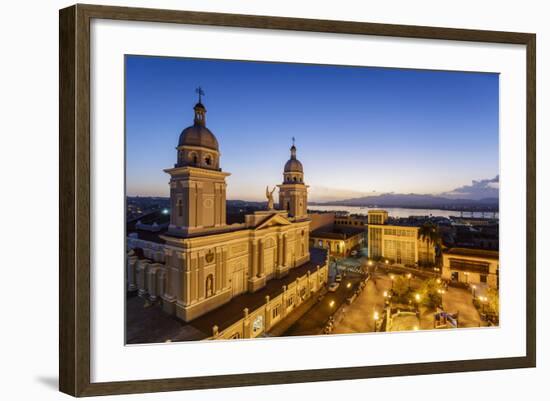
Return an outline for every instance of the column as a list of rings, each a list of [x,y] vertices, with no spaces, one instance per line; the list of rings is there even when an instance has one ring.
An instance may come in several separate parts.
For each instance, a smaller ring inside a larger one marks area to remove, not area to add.
[[[263,240],[259,240],[258,247],[258,277],[260,277],[264,275],[264,240],[262,239]]]
[[[190,271],[189,270],[190,276],[189,282],[190,292],[190,298],[191,302],[195,302],[198,298],[197,284],[198,280],[197,259],[197,254],[193,255],[191,260]]]
[[[191,272],[187,270],[187,271],[184,272],[184,284],[183,301],[186,306],[190,305],[192,300],[191,287]]]
[[[138,293],[141,297],[147,293],[147,288],[146,275],[149,265],[149,261],[147,260],[140,260],[139,262],[138,260],[137,275]]]
[[[202,216],[202,210],[203,192],[202,183],[197,183],[195,208],[196,216],[196,227],[201,226],[203,225]]]
[[[220,248],[216,248],[216,254],[215,258],[216,268],[216,272],[214,280],[214,293],[216,293],[221,289],[222,277],[222,267],[221,252]]]
[[[228,278],[227,253],[227,249],[223,247],[221,252],[222,258],[222,262],[221,260],[222,268],[222,283],[221,287],[223,288],[227,288],[229,283],[228,282]]]
[[[287,267],[287,263],[288,255],[287,257],[288,251],[288,235],[286,234],[284,234],[283,239],[283,266]]]
[[[283,264],[283,248],[282,250],[283,244],[282,235],[278,235],[277,240],[277,264],[278,266],[282,266]]]
[[[136,280],[136,263],[138,259],[136,256],[130,256],[127,260],[127,282],[128,288],[127,286],[128,291],[133,291],[137,289]]]
[[[157,267],[156,265],[152,265],[152,267],[148,269],[146,278],[147,280],[147,286],[150,297],[152,301],[156,300],[157,296],[156,279]]]
[[[203,263],[204,257],[205,256],[200,253],[198,255],[198,283],[197,281],[198,289],[198,299],[201,299],[205,297],[205,285],[204,268]]]
[[[226,184],[224,183],[222,184],[221,195],[222,193],[221,200],[221,224],[224,225],[226,224],[226,204],[225,206],[226,198]]]
[[[258,260],[257,253],[258,248],[257,241],[254,240],[252,243],[251,250],[251,259],[252,261],[251,266],[250,277],[252,278],[256,276],[257,274],[257,264]]]

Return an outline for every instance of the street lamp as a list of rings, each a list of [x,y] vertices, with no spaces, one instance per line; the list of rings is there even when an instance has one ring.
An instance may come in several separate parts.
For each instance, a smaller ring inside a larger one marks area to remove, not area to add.
[[[486,305],[487,297],[482,296],[478,298],[480,299],[482,306],[482,313],[485,313],[486,311]]]
[[[472,291],[473,297],[475,300],[476,296],[476,285],[472,285]]]
[[[379,315],[378,311],[375,310],[374,313],[373,317],[374,321],[374,332],[377,332],[377,323],[379,319]]]
[[[390,277],[392,284],[391,283],[391,287],[393,290],[393,286],[395,277],[392,273],[390,276]]]
[[[411,284],[410,286],[412,274],[410,273],[407,274],[408,282],[408,286],[410,290]]]
[[[417,311],[419,311],[419,304],[421,300],[421,298],[420,294],[416,293],[415,295],[415,299]]]

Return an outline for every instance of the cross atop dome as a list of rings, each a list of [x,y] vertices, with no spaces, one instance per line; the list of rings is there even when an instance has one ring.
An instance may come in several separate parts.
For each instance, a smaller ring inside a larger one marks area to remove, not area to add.
[[[200,105],[202,102],[202,96],[205,96],[205,93],[201,86],[198,86],[195,90],[199,97],[198,102]]]
[[[195,125],[200,125],[205,126],[205,119],[206,109],[204,105],[202,103],[202,96],[205,96],[205,93],[201,86],[198,86],[195,90],[195,91],[198,95],[198,103],[194,106],[195,116],[194,121]]]

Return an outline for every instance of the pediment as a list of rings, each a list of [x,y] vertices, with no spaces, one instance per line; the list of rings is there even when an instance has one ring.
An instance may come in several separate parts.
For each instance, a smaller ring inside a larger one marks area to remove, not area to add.
[[[290,225],[291,223],[286,217],[280,214],[273,214],[258,224],[255,228],[255,230],[257,230],[275,226],[283,226]]]

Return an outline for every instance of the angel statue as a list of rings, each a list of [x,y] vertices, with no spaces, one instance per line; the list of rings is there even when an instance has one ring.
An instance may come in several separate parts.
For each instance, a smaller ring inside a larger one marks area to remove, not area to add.
[[[268,202],[267,210],[274,210],[274,205],[273,194],[276,189],[276,187],[274,187],[272,191],[270,191],[268,186],[266,186],[266,195]]]

